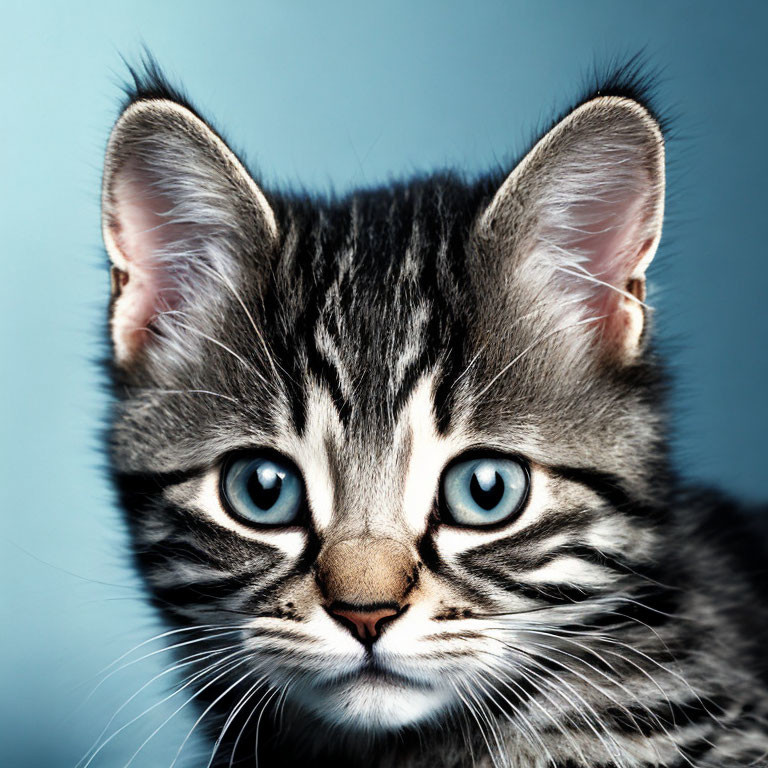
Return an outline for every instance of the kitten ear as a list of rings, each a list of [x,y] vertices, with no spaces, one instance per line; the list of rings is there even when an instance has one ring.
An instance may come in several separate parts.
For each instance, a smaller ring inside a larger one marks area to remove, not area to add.
[[[102,223],[105,246],[112,263],[112,286],[111,327],[115,358],[123,366],[135,361],[155,335],[163,336],[162,317],[193,310],[194,305],[212,301],[224,282],[234,280],[239,255],[255,252],[265,257],[277,240],[276,218],[263,194],[231,150],[201,119],[183,105],[160,98],[135,102],[122,113],[112,132],[107,146],[102,193]]]
[[[586,325],[594,317],[602,350],[627,362],[640,352],[644,323],[645,272],[654,255],[660,240],[664,205],[664,141],[658,123],[642,105],[625,97],[596,97],[576,109],[544,136],[505,181],[478,223],[487,238],[512,246],[521,260],[519,268],[542,272],[550,287],[558,289],[561,308],[567,307],[574,323],[573,307]]]

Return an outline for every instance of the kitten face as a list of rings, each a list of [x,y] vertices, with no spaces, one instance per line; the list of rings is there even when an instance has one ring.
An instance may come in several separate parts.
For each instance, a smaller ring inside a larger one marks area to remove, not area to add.
[[[348,731],[386,731],[480,709],[483,701],[503,694],[512,713],[554,677],[546,631],[605,620],[632,595],[628,573],[651,561],[654,541],[645,512],[654,507],[660,443],[655,370],[644,349],[644,311],[638,300],[644,272],[658,241],[663,197],[663,152],[658,128],[642,107],[623,99],[591,101],[552,131],[507,179],[469,184],[444,176],[325,202],[262,193],[220,140],[184,106],[140,100],[125,112],[111,139],[105,177],[105,240],[118,275],[112,314],[117,399],[111,446],[115,475],[131,524],[139,563],[159,607],[175,625],[198,628],[206,652],[219,655],[222,683],[239,694],[272,692],[326,723]],[[555,696],[545,717],[563,717],[574,700]],[[497,511],[511,493],[509,514]]]

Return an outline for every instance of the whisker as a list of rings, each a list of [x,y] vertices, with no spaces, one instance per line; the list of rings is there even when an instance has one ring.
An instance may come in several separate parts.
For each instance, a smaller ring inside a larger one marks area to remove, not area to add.
[[[87,702],[107,680],[121,671],[152,657],[186,646],[204,642],[208,642],[214,639],[232,634],[241,631],[233,629],[228,631],[210,635],[209,637],[198,638],[164,647],[143,655],[137,659],[132,660],[109,672],[90,692],[83,703]],[[143,643],[132,650],[136,650],[147,643]],[[124,658],[129,654],[125,654],[119,658]],[[114,665],[114,661],[107,669]]]
[[[194,333],[224,350],[240,363],[248,370],[254,373],[267,385],[267,382],[256,368],[239,355],[227,345],[193,326],[178,320],[174,320],[175,324],[189,331]],[[188,314],[180,310],[167,310],[157,315],[159,316],[178,315],[185,316]]]
[[[159,673],[146,682],[119,707],[111,717],[104,727],[99,735],[81,760],[84,760],[99,743],[106,733],[111,725],[123,710],[139,695],[148,687],[157,680],[166,675],[193,664],[199,663],[222,653],[226,653],[226,649],[199,653],[187,658],[182,662],[175,664]]]
[[[262,676],[255,682],[241,698],[237,705],[235,706],[225,722],[220,733],[215,742],[206,768],[211,768],[214,760],[219,748],[230,725],[236,718],[239,713],[263,683],[266,678]]]
[[[229,686],[206,707],[186,735],[178,749],[169,767],[174,768],[185,746],[197,727],[216,704],[245,680],[256,672],[251,669]]]
[[[253,716],[261,703],[269,696],[271,692],[275,690],[274,686],[268,685],[267,691],[262,696],[256,703],[251,710],[248,716],[244,722],[233,745],[228,766],[228,768],[232,768],[234,764],[234,759],[236,755],[239,744],[247,726]]]
[[[96,750],[84,764],[82,768],[88,768],[98,754],[122,732],[147,714],[175,696],[198,679],[209,673],[218,666],[225,663],[230,659],[238,655],[239,651],[236,652],[215,662],[202,671],[198,673],[190,680],[175,691],[162,699],[156,702],[126,723],[108,737]]]
[[[576,264],[577,271],[561,266],[556,267],[557,270],[588,282],[607,288],[624,297],[633,301],[646,309],[650,309],[650,306],[637,297],[632,294],[596,277],[588,272],[580,265]]]
[[[572,735],[567,732],[556,718],[534,697],[529,697],[530,704],[536,707],[552,724],[571,745],[582,760],[586,762],[583,753],[573,740]],[[519,666],[515,665],[516,673],[524,677],[549,704],[554,707],[563,718],[575,726],[574,721],[565,712],[546,692],[543,687],[530,679]],[[521,699],[525,694],[524,689],[514,679],[503,672],[492,667],[486,662],[485,666],[489,674],[493,674],[497,681],[512,691],[511,685],[515,685],[520,691]],[[510,662],[509,658],[504,660]]]
[[[564,636],[554,633],[536,629],[525,629],[524,631],[539,634],[570,643],[595,656],[603,663],[607,665],[615,672],[613,666],[600,655],[597,650],[575,640],[571,637]],[[668,695],[663,687],[645,670],[638,664],[624,656],[614,651],[606,649],[606,652],[631,665],[638,671],[648,678],[655,686],[671,706]],[[640,651],[624,643],[619,644],[642,656],[647,656]],[[665,667],[649,657],[645,657],[651,661],[658,665],[662,670],[667,671]],[[599,638],[598,636],[597,641],[610,642],[609,638]]]
[[[554,678],[564,688],[570,691],[589,713],[590,717],[584,718],[584,722],[590,729],[606,750],[607,755],[622,765],[626,765],[622,757],[620,747],[613,736],[606,728],[600,716],[587,700],[572,686],[550,669],[539,663],[534,656],[528,655],[528,661]],[[541,675],[529,667],[528,671],[540,679],[547,675]],[[604,736],[611,740],[613,747],[606,742]],[[604,735],[597,730],[596,725],[600,725]]]
[[[170,389],[152,388],[144,387],[139,391],[163,395],[176,395],[199,394],[212,396],[226,400],[240,406],[240,401],[233,397],[212,391],[203,389]]]
[[[466,699],[462,694],[457,683],[454,681],[450,681],[453,688],[457,696],[463,703],[466,711],[470,714],[477,724],[481,737],[486,745],[488,752],[495,765],[494,753],[495,754],[486,735],[485,730],[473,706]]]
[[[274,688],[271,695],[264,703],[257,719],[254,740],[254,746],[255,768],[258,768],[258,741],[261,722],[268,705],[279,691],[280,689]]]
[[[218,630],[228,628],[223,625],[197,625],[169,630],[158,634],[138,644],[124,653],[104,668],[95,674],[96,677],[108,671],[113,666],[132,653],[150,643],[164,638],[173,635],[186,632],[205,631],[209,629]]]
[[[608,316],[604,315],[603,316],[586,318],[562,327],[557,328],[541,335],[530,344],[511,361],[507,364],[494,376],[491,379],[486,386],[473,396],[473,400],[480,400],[507,371],[511,368],[540,343],[555,335],[575,328],[584,325],[597,322]]]
[[[231,281],[222,273],[206,264],[203,268],[210,275],[221,282],[231,293],[242,309],[248,320],[265,353],[266,356],[276,378],[280,378],[273,356],[262,333],[239,293],[235,288]],[[293,381],[289,374],[281,367],[284,375]]]
[[[128,768],[133,762],[149,741],[177,714],[217,681],[248,661],[242,658],[232,663],[227,665],[224,670],[206,683],[194,693],[167,718],[146,738],[124,766],[124,768]],[[237,651],[233,656],[241,655],[241,651]]]
[[[657,715],[640,699],[625,686],[618,681],[611,678],[586,661],[566,652],[548,645],[533,643],[533,645],[560,653],[586,665],[594,672],[607,680],[618,688],[635,702],[641,709],[667,736],[672,737]],[[541,657],[559,666],[563,669],[576,676],[606,698],[628,717],[630,722],[632,722],[640,729],[635,716],[627,707],[619,702],[588,677],[580,674],[572,668],[557,660],[543,654],[537,654]],[[671,705],[665,693],[666,701]]]
[[[555,765],[554,759],[541,738],[530,724],[524,714],[510,702],[508,698],[502,693],[486,679],[486,681],[507,704],[519,719],[519,723],[515,723],[509,715],[505,713],[502,707],[499,707],[500,710],[511,723],[522,726],[528,738],[536,741],[539,745],[551,764]]]

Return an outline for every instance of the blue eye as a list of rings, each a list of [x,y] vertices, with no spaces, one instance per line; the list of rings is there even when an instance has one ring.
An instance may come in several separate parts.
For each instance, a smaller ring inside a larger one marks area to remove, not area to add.
[[[266,526],[283,526],[295,524],[302,510],[304,497],[303,485],[299,472],[288,459],[267,454],[252,453],[245,455],[239,455],[225,464],[222,475],[221,486],[224,499],[232,514],[247,523]]]
[[[529,484],[528,471],[522,463],[512,458],[490,457],[478,457],[454,463],[446,472],[443,481],[443,499],[452,523],[463,526],[483,527],[497,525],[511,517],[521,509],[527,499]]]

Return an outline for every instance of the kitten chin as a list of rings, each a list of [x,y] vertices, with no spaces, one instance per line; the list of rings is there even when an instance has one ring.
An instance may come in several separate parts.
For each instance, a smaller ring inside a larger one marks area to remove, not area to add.
[[[416,686],[378,674],[364,673],[337,683],[299,688],[293,696],[295,702],[332,727],[353,733],[382,734],[408,727],[436,722],[454,703],[455,697],[449,688],[441,686],[430,687]]]

